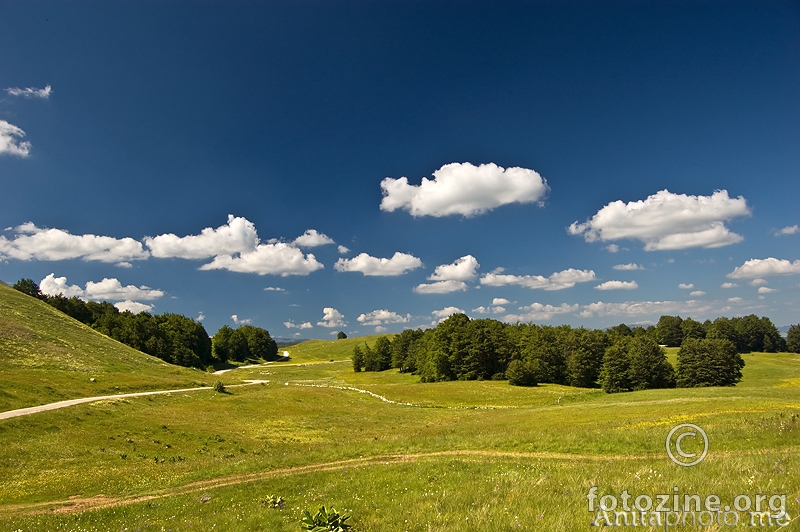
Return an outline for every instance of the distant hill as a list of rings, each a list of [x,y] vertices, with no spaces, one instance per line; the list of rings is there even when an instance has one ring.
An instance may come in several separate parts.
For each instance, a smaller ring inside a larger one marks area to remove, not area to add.
[[[172,365],[133,349],[110,338],[73,319],[41,301],[17,291],[0,282],[0,411],[30,406],[79,397],[147,390],[177,388],[210,383],[213,379],[204,372]]]

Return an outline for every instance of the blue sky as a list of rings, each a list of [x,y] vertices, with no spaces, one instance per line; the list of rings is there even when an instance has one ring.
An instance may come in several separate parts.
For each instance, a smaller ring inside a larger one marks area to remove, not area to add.
[[[251,322],[280,337],[329,338],[331,333],[365,334],[432,325],[458,309],[476,317],[595,327],[654,322],[663,314],[708,318],[750,314],[769,315],[778,326],[800,322],[800,97],[800,8],[796,2],[196,2],[31,2],[0,2],[0,278],[10,283],[29,276],[49,291],[114,301],[122,308],[179,313],[201,319],[212,335],[221,325]]]

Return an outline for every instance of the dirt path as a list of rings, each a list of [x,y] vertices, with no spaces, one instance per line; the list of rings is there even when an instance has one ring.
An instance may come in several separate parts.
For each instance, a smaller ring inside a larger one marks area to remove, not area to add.
[[[48,404],[1,412],[0,413],[0,420],[68,407],[80,404],[106,400],[164,394],[191,392],[195,391],[212,389],[212,387],[196,387],[183,389],[140,392],[72,399]],[[245,380],[246,384],[232,385],[227,386],[228,388],[253,385],[270,382],[265,380]]]
[[[268,470],[246,474],[228,476],[194,482],[147,495],[127,497],[111,497],[100,494],[90,497],[74,496],[64,500],[35,503],[7,505],[0,507],[0,512],[18,515],[44,513],[72,513],[133,504],[175,496],[204,492],[210,490],[274,478],[309,473],[341,470],[351,468],[418,462],[431,459],[452,457],[467,461],[482,461],[487,458],[531,459],[603,461],[616,460],[638,460],[653,459],[650,455],[634,456],[579,455],[572,454],[539,452],[523,453],[488,450],[453,450],[421,453],[380,455]]]

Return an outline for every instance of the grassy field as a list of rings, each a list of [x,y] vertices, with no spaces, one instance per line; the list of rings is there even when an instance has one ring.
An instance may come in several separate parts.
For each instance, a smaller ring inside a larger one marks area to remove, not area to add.
[[[355,374],[346,358],[356,339],[292,345],[292,361],[227,372],[226,383],[248,378],[269,380],[266,384],[232,389],[226,394],[203,391],[87,404],[0,422],[0,529],[16,531],[199,530],[251,531],[298,531],[303,510],[332,505],[351,514],[355,531],[436,531],[587,530],[595,516],[588,511],[586,495],[594,485],[601,494],[670,495],[676,485],[682,494],[718,495],[726,505],[738,494],[785,494],[790,517],[800,514],[800,356],[791,354],[747,354],[743,381],[735,388],[659,390],[610,395],[598,391],[550,385],[526,389],[495,381],[421,384],[416,377],[394,371]],[[695,422],[709,433],[710,455],[696,467],[679,467],[667,459],[664,440],[671,427],[682,422]],[[283,496],[285,508],[274,508],[266,502],[269,495]],[[797,519],[782,530],[800,530]],[[696,530],[700,527],[669,527],[673,530]]]

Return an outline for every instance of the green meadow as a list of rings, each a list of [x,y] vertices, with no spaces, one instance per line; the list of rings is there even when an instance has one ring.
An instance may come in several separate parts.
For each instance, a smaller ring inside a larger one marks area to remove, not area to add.
[[[165,530],[298,531],[303,511],[324,505],[348,513],[355,531],[587,531],[596,516],[588,510],[587,493],[596,485],[598,494],[650,495],[680,493],[719,496],[724,506],[738,495],[785,495],[791,522],[781,530],[800,529],[800,354],[745,354],[744,378],[737,387],[654,390],[610,395],[598,390],[552,385],[522,388],[500,381],[419,383],[417,377],[397,372],[354,373],[347,357],[360,339],[311,341],[286,348],[291,360],[238,369],[222,374],[228,393],[209,390],[97,402],[0,421],[0,529],[14,531],[160,531]],[[33,300],[21,300],[0,286],[1,411],[84,395],[209,384],[218,377],[165,364],[106,339]],[[709,456],[695,467],[679,467],[666,456],[665,439],[672,426],[685,422],[699,424],[709,436]],[[673,527],[668,530],[725,530],[718,525]],[[248,378],[269,381],[255,386],[230,387]],[[269,503],[269,496],[284,497],[284,508]],[[664,530],[648,524],[639,530]]]

